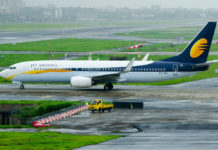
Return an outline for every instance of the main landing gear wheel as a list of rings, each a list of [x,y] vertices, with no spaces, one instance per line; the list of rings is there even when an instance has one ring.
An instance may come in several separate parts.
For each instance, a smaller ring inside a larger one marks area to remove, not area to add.
[[[20,89],[24,89],[25,88],[23,82],[20,86]]]
[[[105,83],[104,90],[112,90],[113,88],[113,84],[111,83],[107,83],[106,85]]]

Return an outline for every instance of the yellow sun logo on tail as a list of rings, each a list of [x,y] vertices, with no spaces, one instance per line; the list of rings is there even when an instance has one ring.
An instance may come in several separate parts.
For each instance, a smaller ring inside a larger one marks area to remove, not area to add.
[[[208,42],[207,39],[203,38],[199,40],[192,46],[190,53],[191,58],[196,58],[202,55],[205,50],[206,50],[208,46]]]

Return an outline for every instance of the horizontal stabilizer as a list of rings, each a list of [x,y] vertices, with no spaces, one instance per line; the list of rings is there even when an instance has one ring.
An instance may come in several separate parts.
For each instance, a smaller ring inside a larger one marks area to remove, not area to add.
[[[215,63],[218,62],[218,60],[211,60],[213,61],[208,61],[204,63],[196,64],[194,65],[197,66],[201,66],[210,65]]]

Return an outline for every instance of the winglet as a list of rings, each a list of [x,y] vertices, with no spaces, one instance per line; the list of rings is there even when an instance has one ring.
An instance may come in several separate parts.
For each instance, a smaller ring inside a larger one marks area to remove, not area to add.
[[[135,58],[132,58],[132,59],[129,63],[125,69],[125,70],[122,71],[122,73],[130,72],[132,68],[133,64],[135,60]]]
[[[88,58],[89,61],[92,61],[92,53],[90,53],[90,56]]]
[[[148,52],[144,57],[142,61],[147,61],[150,54]]]

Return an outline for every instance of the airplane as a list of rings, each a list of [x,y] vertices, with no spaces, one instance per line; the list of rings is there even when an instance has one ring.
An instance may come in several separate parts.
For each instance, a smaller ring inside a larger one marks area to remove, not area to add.
[[[81,88],[88,88],[98,84],[104,84],[104,90],[113,90],[113,83],[142,83],[162,81],[167,80],[179,78],[186,76],[191,76],[202,71],[208,70],[210,64],[218,62],[218,60],[208,61],[207,60],[208,55],[217,23],[215,22],[208,22],[207,24],[179,55],[158,61],[147,61],[148,54],[142,61],[137,61],[133,58],[132,60],[128,61],[104,61],[96,60],[98,61],[88,60],[58,60],[36,61],[31,61],[18,63],[11,66],[7,69],[3,70],[0,74],[3,77],[13,81],[13,83],[20,83],[20,89],[24,89],[24,83],[43,82],[49,83],[50,82],[56,82],[70,83],[72,87]]]

